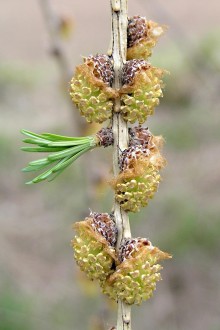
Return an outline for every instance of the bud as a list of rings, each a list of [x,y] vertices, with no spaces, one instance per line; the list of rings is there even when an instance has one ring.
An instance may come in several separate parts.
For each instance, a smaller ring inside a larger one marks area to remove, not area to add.
[[[95,134],[98,139],[98,145],[105,147],[107,147],[113,145],[114,141],[112,128],[103,128]]]
[[[137,121],[142,124],[146,121],[148,116],[153,114],[155,108],[159,103],[159,98],[163,96],[162,90],[163,84],[161,79],[164,73],[163,70],[152,66],[143,60],[133,60],[126,62],[123,68],[122,76],[122,80],[123,86],[120,91],[121,95],[122,95],[121,99],[123,104],[121,107],[121,114],[126,121],[133,123]]]
[[[117,238],[117,230],[113,216],[106,213],[91,213],[90,216],[83,221],[75,223],[74,227],[77,233],[75,237],[72,241],[72,245],[75,252],[74,256],[78,265],[82,271],[84,271],[91,280],[97,279],[101,281],[105,280],[107,276],[113,272],[113,266],[117,258],[116,258],[114,246],[116,242]]]
[[[90,56],[84,60],[84,64],[77,66],[76,69],[75,74],[71,81],[70,86],[70,95],[73,101],[79,109],[81,113],[81,115],[85,117],[88,122],[94,122],[101,123],[108,119],[112,117],[113,100],[117,95],[116,91],[111,88],[114,76],[113,66],[110,58],[106,55],[98,55],[94,56]]]
[[[146,59],[152,55],[152,49],[156,44],[159,38],[166,30],[166,26],[160,26],[159,24],[152,21],[147,21],[145,17],[137,16],[128,19],[128,41],[127,58],[128,60],[133,59]]]
[[[135,304],[140,305],[145,300],[149,299],[153,294],[153,292],[156,288],[156,284],[161,278],[160,271],[163,267],[157,263],[161,260],[170,258],[172,257],[168,254],[159,250],[159,248],[152,246],[151,242],[145,238],[125,238],[119,250],[119,260],[122,262],[116,267],[116,271],[112,274],[109,277],[103,285],[103,292],[107,294],[111,298],[115,300],[122,300],[128,304]]]
[[[140,146],[134,146],[124,150],[122,154],[119,166],[120,166],[121,172],[116,179],[112,181],[112,185],[115,191],[115,197],[118,202],[125,211],[129,212],[136,212],[140,211],[140,208],[146,206],[153,197],[158,188],[159,183],[161,178],[159,172],[160,169],[164,167],[165,163],[164,159],[161,155],[158,148],[146,149],[139,145]]]

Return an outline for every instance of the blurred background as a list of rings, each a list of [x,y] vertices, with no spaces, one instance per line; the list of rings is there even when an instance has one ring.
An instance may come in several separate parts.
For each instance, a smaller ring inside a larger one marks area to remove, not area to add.
[[[113,197],[105,179],[111,177],[111,149],[97,150],[85,155],[53,182],[30,186],[24,185],[32,176],[21,172],[21,168],[39,155],[24,154],[20,149],[22,137],[19,131],[23,128],[39,133],[44,131],[71,136],[92,134],[98,130],[98,126],[87,125],[70,103],[68,92],[68,83],[75,66],[82,62],[82,56],[106,52],[109,44],[111,27],[109,1],[67,0],[60,1],[28,0],[0,0],[0,216],[0,330],[15,330],[107,330],[116,323],[116,306],[100,294],[99,288],[85,279],[75,265],[70,241],[74,234],[71,224],[89,214],[89,207],[98,212],[110,212]],[[154,297],[141,306],[132,308],[133,329],[148,330],[220,330],[220,266],[219,262],[220,210],[219,194],[220,188],[220,155],[219,76],[220,64],[219,21],[220,5],[218,0],[206,2],[174,0],[129,0],[129,16],[140,15],[169,26],[169,30],[156,47],[151,62],[170,71],[171,75],[166,78],[166,88],[161,104],[147,124],[154,135],[162,134],[166,141],[164,154],[168,161],[158,193],[148,207],[131,217],[132,235],[149,237],[153,244],[172,254],[173,259],[164,263],[163,281],[159,283]]]

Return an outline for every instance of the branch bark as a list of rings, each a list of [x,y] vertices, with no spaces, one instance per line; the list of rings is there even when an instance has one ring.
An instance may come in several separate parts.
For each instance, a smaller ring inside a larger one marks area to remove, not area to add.
[[[111,42],[112,44],[111,54],[113,58],[115,79],[113,85],[114,89],[118,89],[122,86],[121,79],[121,74],[123,65],[126,61],[127,43],[127,0],[111,0],[112,24],[112,38]],[[120,115],[121,100],[119,98],[115,100],[113,114],[113,121],[112,126],[114,138],[113,170],[115,176],[117,176],[119,172],[119,158],[122,151],[128,147],[128,131],[127,124]],[[118,230],[117,250],[119,247],[124,237],[131,237],[130,227],[128,215],[120,206],[118,202],[115,200],[114,209],[114,213]],[[130,315],[131,307],[122,301],[118,301],[118,309],[117,330],[131,330],[131,320]]]

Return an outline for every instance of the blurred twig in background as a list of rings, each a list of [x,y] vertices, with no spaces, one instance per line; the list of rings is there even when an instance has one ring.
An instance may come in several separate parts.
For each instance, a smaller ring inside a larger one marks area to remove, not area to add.
[[[72,111],[74,107],[69,96],[66,92],[67,88],[66,87],[71,78],[72,73],[72,69],[69,63],[63,43],[63,29],[65,29],[65,19],[56,14],[50,0],[39,0],[40,7],[45,19],[46,27],[47,27],[50,39],[50,47],[49,45],[50,53],[55,59],[60,70],[60,76],[62,89],[67,97],[70,110],[74,118],[73,122],[75,134],[81,135],[84,134],[90,134],[99,129],[100,125],[94,124],[89,124],[76,113]],[[84,155],[84,158],[80,159],[86,181],[87,189],[85,190],[83,199],[86,205],[96,209],[96,205],[94,196],[103,181],[104,174],[100,168],[99,159],[90,153],[90,155]],[[91,329],[104,330],[104,315],[109,312],[104,304],[102,309],[98,315],[93,315],[91,322]],[[82,217],[88,213],[88,209],[82,210]],[[86,283],[89,279],[85,279]],[[89,162],[90,166],[87,166]]]
[[[81,135],[89,133],[93,133],[100,126],[92,125],[89,126],[76,112],[76,116],[73,110],[74,107],[69,96],[66,91],[67,91],[67,86],[71,78],[72,73],[72,69],[69,63],[63,43],[63,39],[68,33],[71,27],[71,22],[67,19],[60,16],[55,13],[54,9],[50,0],[39,0],[40,7],[43,14],[50,38],[50,52],[54,57],[60,70],[61,84],[69,103],[70,110],[74,117],[73,123],[73,127],[75,134]],[[90,155],[90,165],[92,162],[91,168],[87,166],[88,162],[86,154],[83,159],[80,160],[88,183],[88,188],[85,193],[85,199],[86,205],[94,206],[94,190],[96,185],[102,181],[102,177],[97,179],[96,170],[95,172],[90,169],[97,169],[97,160]]]
[[[50,53],[54,58],[60,70],[60,75],[61,83],[63,94],[67,95],[66,91],[67,91],[68,84],[71,78],[72,70],[66,52],[64,48],[62,37],[62,25],[65,20],[60,16],[56,14],[50,0],[39,0],[39,4],[45,20],[46,27],[48,31],[49,37],[49,49]],[[80,135],[85,128],[80,116],[75,116],[72,110],[72,103],[69,97],[66,97],[69,105],[70,110],[74,117],[74,128],[73,126],[75,132]]]
[[[39,0],[39,3],[41,7],[42,12],[44,16],[48,31],[49,32],[50,40],[51,45],[50,46],[51,54],[55,57],[60,68],[60,74],[62,75],[62,79],[65,85],[70,79],[71,77],[71,72],[72,72],[65,52],[62,43],[62,27],[65,22],[62,18],[56,15],[51,4],[50,0]]]

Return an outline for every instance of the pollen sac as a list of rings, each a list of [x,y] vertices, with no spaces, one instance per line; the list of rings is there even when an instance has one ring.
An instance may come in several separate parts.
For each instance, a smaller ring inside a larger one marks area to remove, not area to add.
[[[94,122],[101,123],[112,117],[113,100],[117,95],[116,91],[111,88],[114,77],[113,65],[110,59],[107,55],[97,55],[95,56],[90,56],[84,60],[84,64],[80,65],[76,67],[75,74],[71,81],[70,86],[70,95],[73,101],[79,109],[82,116],[84,116],[89,123]]]
[[[98,139],[98,143],[100,146],[107,147],[113,145],[114,141],[112,128],[102,128],[101,130],[96,133],[96,135]]]
[[[165,159],[162,157],[158,148],[146,149],[139,145],[130,147],[122,152],[121,158],[119,164],[121,172],[112,183],[115,193],[115,197],[117,201],[126,212],[136,212],[140,211],[140,208],[146,206],[157,190],[161,179],[159,171],[165,164]]]
[[[143,60],[131,60],[127,61],[123,68],[122,75],[122,81],[123,85],[120,91],[121,96],[122,104],[120,111],[124,119],[131,123],[135,123],[137,120],[141,125],[146,121],[148,116],[153,114],[156,106],[159,105],[159,98],[163,96],[162,87],[163,89],[163,83],[161,79],[165,71],[161,69],[152,66]]]
[[[75,252],[74,257],[81,270],[87,274],[88,278],[92,280],[97,279],[101,281],[105,280],[114,270],[114,265],[117,259],[116,257],[114,245],[115,245],[117,238],[117,231],[113,215],[110,215],[106,213],[91,213],[90,216],[83,221],[78,222],[73,225],[77,233],[75,237],[72,241],[72,245]]]
[[[146,59],[152,55],[152,49],[156,44],[160,36],[166,31],[166,27],[152,21],[147,21],[145,17],[137,16],[128,19],[128,31],[127,29],[128,37],[128,41],[127,58],[128,60],[135,59]]]
[[[111,298],[115,300],[121,300],[128,304],[135,304],[140,305],[143,301],[148,299],[152,296],[154,291],[156,288],[156,284],[161,278],[160,271],[163,267],[158,263],[160,260],[172,258],[169,254],[161,251],[159,248],[152,246],[151,242],[145,238],[125,238],[121,245],[119,252],[119,261],[121,262],[116,268],[115,272],[109,276],[103,286],[103,292],[107,294]]]

